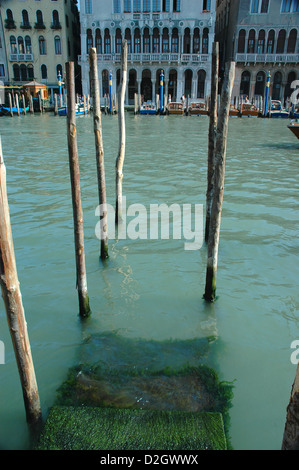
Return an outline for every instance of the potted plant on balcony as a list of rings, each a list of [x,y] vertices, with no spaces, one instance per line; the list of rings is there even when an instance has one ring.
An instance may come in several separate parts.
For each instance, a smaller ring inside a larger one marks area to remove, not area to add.
[[[5,19],[5,28],[8,29],[15,29],[16,27],[15,22],[12,18],[9,18]]]

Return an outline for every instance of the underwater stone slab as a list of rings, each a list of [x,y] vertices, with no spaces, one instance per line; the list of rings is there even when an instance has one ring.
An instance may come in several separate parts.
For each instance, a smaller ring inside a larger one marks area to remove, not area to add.
[[[207,413],[172,411],[162,411],[127,409],[99,408],[92,407],[55,406],[51,409],[47,419],[37,447],[38,450],[227,450],[226,441],[222,417],[221,413]]]

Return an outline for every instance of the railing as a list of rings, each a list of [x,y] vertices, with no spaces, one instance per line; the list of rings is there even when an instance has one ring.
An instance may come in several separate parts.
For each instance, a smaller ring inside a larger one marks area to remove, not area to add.
[[[9,59],[12,62],[24,62],[33,61],[33,54],[10,54]]]
[[[208,62],[210,58],[210,54],[190,54],[168,53],[128,53],[128,62],[135,63],[165,63],[186,64],[190,63],[199,64]],[[98,54],[97,57],[99,62],[120,62],[121,58],[120,53],[111,53],[109,54]],[[78,59],[79,63],[88,62],[88,54],[79,55]]]
[[[299,54],[243,54],[237,53],[235,58],[236,62],[253,63],[299,63]]]

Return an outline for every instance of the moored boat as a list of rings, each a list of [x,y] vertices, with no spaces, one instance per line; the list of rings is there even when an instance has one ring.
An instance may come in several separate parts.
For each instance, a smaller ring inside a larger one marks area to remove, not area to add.
[[[86,107],[86,111],[84,111],[84,107],[81,105],[76,104],[76,116],[81,115],[87,114],[88,113],[88,109]],[[58,108],[58,115],[61,116],[67,116],[67,106],[63,106]]]
[[[237,109],[235,105],[231,105],[230,108],[229,112],[229,116],[234,117],[239,117],[240,113],[238,107]]]
[[[284,109],[282,105],[281,101],[277,100],[272,100],[271,105],[270,117],[273,118],[289,118],[289,112]]]
[[[254,117],[258,117],[259,113],[258,110],[255,105],[254,105],[250,103],[242,103],[241,108],[240,114],[241,116]]]
[[[148,102],[144,102],[141,107],[139,113],[143,115],[153,115],[157,114],[156,106],[150,101],[146,101]]]
[[[170,102],[169,104],[168,102],[167,110],[168,114],[175,115],[183,115],[184,113],[184,104],[180,102]]]
[[[205,103],[199,102],[192,102],[189,107],[188,112],[189,115],[208,115],[208,111]]]
[[[0,109],[0,115],[10,115],[11,113],[10,107],[9,107],[2,105]],[[18,114],[18,110],[17,107],[13,107],[12,110],[13,114]],[[19,107],[19,112],[20,114],[24,114],[24,109],[23,107]],[[25,107],[25,112],[29,112],[29,106],[27,107]]]
[[[291,121],[289,125],[287,126],[295,136],[299,139],[299,122],[295,121]]]

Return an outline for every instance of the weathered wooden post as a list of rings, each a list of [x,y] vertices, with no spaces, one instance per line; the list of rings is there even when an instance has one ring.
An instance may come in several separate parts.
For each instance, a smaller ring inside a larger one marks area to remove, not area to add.
[[[22,96],[22,103],[23,107],[24,115],[26,115],[26,106],[24,94]]]
[[[29,96],[29,102],[30,114],[33,114],[34,113],[33,100],[31,93]]]
[[[13,117],[13,110],[12,97],[10,93],[8,94],[9,100],[10,116]]]
[[[81,201],[80,179],[76,127],[76,116],[75,93],[74,66],[74,62],[66,62],[66,77],[68,101],[67,122],[67,132],[70,174],[72,197],[75,247],[76,261],[76,286],[78,291],[79,303],[79,312],[81,317],[85,317],[89,316],[90,312],[89,298],[87,288],[84,245],[83,216]]]
[[[20,116],[19,103],[19,98],[17,94],[16,95],[16,101],[17,115]]]
[[[235,74],[235,62],[231,62],[226,65],[226,70],[225,79],[222,88],[221,101],[218,119],[217,132],[216,130],[215,153],[214,180],[213,187],[213,196],[211,209],[208,244],[208,253],[206,277],[206,283],[204,297],[207,301],[214,301],[216,297],[216,280],[218,257],[218,251],[223,197],[225,174],[226,151],[230,103]]]
[[[122,206],[122,191],[123,171],[123,167],[125,156],[126,133],[125,124],[125,110],[124,106],[127,78],[127,42],[125,39],[122,43],[121,58],[121,82],[119,90],[119,100],[118,98],[119,106],[118,120],[119,122],[119,147],[118,156],[116,160],[116,205],[115,218],[116,224],[120,223],[123,217]]]
[[[285,426],[282,445],[282,450],[299,450],[299,362],[298,364],[295,379],[292,387],[290,399],[289,403],[287,407],[287,413]]]
[[[104,154],[102,134],[102,127],[101,116],[100,99],[98,73],[97,62],[97,53],[96,48],[89,48],[89,55],[90,77],[90,83],[93,107],[93,114],[96,152],[97,173],[98,183],[98,188],[99,204],[102,208],[101,229],[101,247],[100,256],[102,260],[107,259],[109,255],[108,252],[108,216],[107,211],[106,188],[105,175]]]
[[[1,139],[0,141],[0,279],[2,294],[5,306],[10,333],[13,345],[22,387],[27,422],[32,425],[37,425],[40,421],[42,416],[39,396],[35,373],[28,334],[17,271],[11,227],[6,185],[6,169],[4,163],[2,152]]]
[[[58,104],[57,95],[55,92],[54,97],[54,115],[57,116],[58,114]]]
[[[136,115],[138,111],[137,95],[138,94],[134,93],[134,114]]]
[[[87,112],[86,101],[86,95],[83,96],[83,102],[84,114],[85,116]]]
[[[214,161],[215,142],[217,125],[218,99],[218,89],[219,67],[219,43],[214,41],[213,46],[212,58],[211,89],[209,118],[209,133],[208,156],[207,188],[206,199],[206,213],[205,236],[205,241],[208,242],[210,219],[212,202],[213,192]]]

